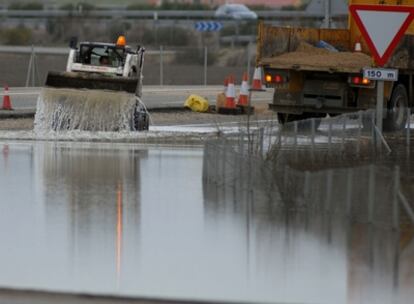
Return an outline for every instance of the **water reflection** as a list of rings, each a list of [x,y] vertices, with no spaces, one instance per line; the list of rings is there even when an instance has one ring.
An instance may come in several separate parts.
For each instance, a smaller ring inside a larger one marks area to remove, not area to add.
[[[45,144],[38,147],[39,156],[38,160],[42,167],[46,214],[46,228],[53,243],[57,243],[53,230],[64,221],[69,233],[68,237],[71,253],[69,257],[74,276],[81,279],[93,279],[99,282],[104,281],[107,287],[113,288],[113,281],[120,289],[123,260],[124,238],[124,221],[128,224],[128,232],[131,239],[128,245],[135,249],[139,240],[141,192],[140,161],[147,157],[148,151],[134,148],[119,149],[115,146],[107,145],[98,145],[74,147],[70,144]],[[61,231],[57,230],[56,238],[61,238]]]
[[[121,272],[121,268],[122,248],[122,229],[123,214],[122,210],[123,210],[122,206],[123,202],[122,197],[122,184],[118,183],[117,196],[117,228],[116,249],[116,254],[117,276],[117,286],[119,287]]]
[[[414,245],[411,230],[404,228],[398,233],[376,226],[357,225],[327,214],[311,214],[304,212],[287,212],[274,202],[281,198],[256,192],[236,192],[232,189],[202,184],[202,151],[198,149],[143,147],[135,145],[49,142],[27,143],[10,142],[0,145],[3,152],[6,144],[9,152],[0,154],[0,285],[59,290],[70,290],[147,296],[212,299],[259,302],[332,303],[411,303],[414,274]]]
[[[400,231],[395,231],[386,226],[354,223],[345,218],[326,213],[320,213],[301,211],[287,211],[282,208],[278,197],[269,198],[267,194],[259,191],[236,191],[236,188],[218,186],[213,183],[205,183],[203,189],[205,200],[205,214],[206,222],[216,226],[226,226],[231,221],[235,222],[239,231],[244,231],[244,238],[239,242],[244,243],[246,255],[246,264],[245,275],[252,282],[260,282],[259,288],[263,288],[263,283],[268,285],[261,292],[265,295],[270,289],[274,298],[283,302],[295,301],[302,303],[412,303],[414,296],[414,232],[413,227],[401,226]]]

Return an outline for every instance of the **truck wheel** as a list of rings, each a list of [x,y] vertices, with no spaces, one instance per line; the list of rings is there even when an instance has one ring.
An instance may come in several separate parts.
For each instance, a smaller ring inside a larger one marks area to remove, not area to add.
[[[402,84],[398,84],[393,91],[389,105],[387,115],[383,123],[385,131],[395,131],[403,129],[407,120],[408,95],[405,86]]]

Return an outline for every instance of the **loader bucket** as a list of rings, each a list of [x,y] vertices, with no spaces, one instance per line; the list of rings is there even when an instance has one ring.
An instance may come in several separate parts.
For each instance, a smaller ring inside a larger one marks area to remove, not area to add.
[[[37,103],[37,109],[35,117],[35,131],[69,131],[73,130],[94,131],[136,131],[135,112],[137,112],[137,99],[135,95],[125,92],[118,92],[99,90],[78,89],[56,88],[43,88],[39,95]]]
[[[114,77],[95,74],[86,73],[64,72],[49,72],[47,76],[46,83],[45,85],[48,87],[61,88],[84,89],[100,90],[121,91],[131,93],[135,93],[137,89],[138,82],[138,78],[128,78]]]

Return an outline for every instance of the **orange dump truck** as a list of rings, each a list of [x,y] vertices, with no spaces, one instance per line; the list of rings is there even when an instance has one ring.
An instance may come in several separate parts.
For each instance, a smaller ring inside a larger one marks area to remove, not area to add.
[[[327,29],[276,27],[262,23],[259,24],[257,54],[257,64],[263,67],[266,86],[275,88],[273,101],[269,106],[278,113],[279,122],[282,123],[310,117],[320,117],[328,114],[333,115],[343,113],[375,108],[377,95],[376,82],[363,78],[362,69],[366,67],[371,67],[375,65],[367,45],[363,39],[355,22],[350,16],[348,29]],[[402,128],[407,118],[407,107],[413,107],[414,103],[413,81],[414,69],[414,24],[411,24],[403,38],[385,67],[398,69],[399,77],[398,82],[386,82],[384,90],[384,104],[387,110],[384,119],[384,127],[390,130]],[[413,5],[413,0],[350,0],[349,4]],[[356,52],[355,47],[361,45],[362,52]],[[382,26],[387,27],[386,20]]]

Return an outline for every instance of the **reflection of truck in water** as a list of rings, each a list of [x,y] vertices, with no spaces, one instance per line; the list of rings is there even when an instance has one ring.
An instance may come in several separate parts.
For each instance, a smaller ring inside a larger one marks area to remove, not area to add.
[[[321,117],[327,114],[331,115],[368,109],[375,107],[377,94],[376,82],[363,78],[362,68],[374,66],[369,50],[354,20],[350,17],[348,29],[281,28],[260,23],[258,33],[258,44],[257,61],[258,65],[263,67],[266,86],[275,88],[273,101],[270,107],[278,113],[278,118],[281,123],[312,117]],[[395,82],[386,82],[384,90],[384,104],[387,110],[384,119],[384,127],[390,130],[403,127],[407,117],[407,107],[412,107],[414,103],[413,89],[414,61],[414,24],[411,24],[403,38],[394,52],[386,67],[399,69],[399,80]],[[385,1],[373,0],[351,0],[348,4],[383,4]],[[385,4],[410,5],[411,0],[392,0]],[[355,52],[355,46],[361,44],[362,52]],[[385,20],[383,26],[387,26]]]

